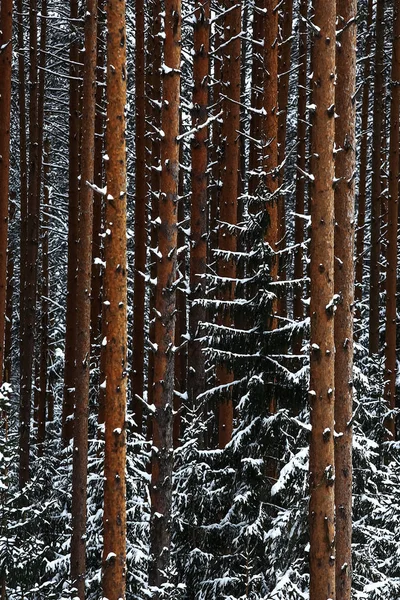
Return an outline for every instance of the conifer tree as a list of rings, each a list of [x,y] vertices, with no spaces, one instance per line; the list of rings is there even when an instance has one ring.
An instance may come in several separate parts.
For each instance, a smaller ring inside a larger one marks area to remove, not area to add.
[[[356,84],[356,31],[357,1],[337,0],[337,34],[335,111],[338,115],[335,134],[336,155],[335,222],[335,261],[334,280],[335,294],[339,297],[335,318],[335,431],[338,436],[335,442],[335,493],[336,515],[336,600],[350,600],[351,592],[352,560],[351,542],[352,538],[352,416],[353,394],[353,314],[354,292],[354,222],[356,142],[355,129],[356,110],[354,99]]]
[[[335,542],[334,517],[335,512],[334,501],[334,362],[335,356],[334,335],[334,173],[335,107],[335,44],[336,2],[326,3],[315,1],[313,7],[312,77],[311,82],[315,111],[312,116],[311,143],[311,236],[310,259],[311,294],[310,305],[311,326],[310,383],[311,431],[309,469],[310,475],[310,501],[309,510],[310,532],[310,600],[319,600],[323,598],[335,598],[335,572],[334,549]]]

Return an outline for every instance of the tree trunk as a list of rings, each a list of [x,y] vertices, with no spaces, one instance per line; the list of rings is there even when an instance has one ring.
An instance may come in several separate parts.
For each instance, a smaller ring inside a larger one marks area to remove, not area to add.
[[[171,538],[172,463],[173,398],[174,392],[174,367],[175,309],[176,299],[175,286],[177,263],[177,220],[179,173],[179,128],[181,33],[181,9],[180,0],[165,0],[164,68],[162,72],[163,84],[163,97],[161,121],[163,133],[161,144],[161,190],[159,206],[157,277],[155,308],[154,398],[155,412],[153,420],[153,441],[151,487],[150,555],[149,572],[149,584],[158,588],[164,581],[164,572],[168,570]],[[155,591],[153,597],[158,600],[161,596],[159,591]]]
[[[389,410],[393,411],[396,406],[396,290],[397,256],[398,205],[399,189],[399,145],[400,141],[399,130],[400,96],[400,0],[395,0],[394,5],[394,22],[392,60],[391,84],[390,135],[389,166],[389,177],[388,230],[387,238],[388,240],[386,290],[386,311],[385,380],[385,397]],[[386,427],[391,435],[390,439],[395,440],[395,419],[392,412],[391,416],[386,419]]]
[[[337,0],[337,18],[338,38],[336,57],[336,69],[337,76],[336,87],[335,110],[338,115],[336,121],[335,142],[337,151],[335,176],[338,181],[335,191],[335,263],[334,280],[335,292],[340,298],[335,315],[335,430],[338,435],[335,442],[335,471],[336,537],[336,600],[351,600],[352,564],[352,428],[351,424],[353,396],[353,315],[354,293],[354,212],[355,190],[356,148],[355,126],[356,122],[356,106],[353,98],[356,86],[356,34],[357,0]]]
[[[219,249],[227,253],[235,252],[237,244],[236,235],[232,230],[223,225],[233,226],[237,225],[237,200],[239,157],[240,142],[237,132],[240,127],[240,89],[241,77],[240,69],[241,43],[239,35],[241,31],[241,5],[235,0],[224,0],[223,7],[226,11],[224,22],[224,44],[222,70],[221,78],[224,97],[222,104],[223,114],[223,120],[221,133],[223,161],[221,167],[221,183],[219,210]],[[231,439],[233,428],[233,411],[232,388],[226,388],[219,409],[219,447],[223,449]],[[218,276],[228,281],[221,284],[220,300],[227,302],[235,300],[236,261],[229,256],[218,259],[217,268]],[[217,384],[228,386],[233,380],[233,373],[225,363],[217,366]],[[233,326],[233,316],[229,305],[224,307],[220,323],[227,328]]]
[[[278,117],[278,158],[277,162],[279,169],[279,186],[283,185],[285,170],[284,163],[286,156],[286,140],[290,75],[292,39],[293,0],[285,0],[283,11],[282,24],[282,30],[278,63],[278,106],[279,110]],[[278,233],[279,249],[284,249],[286,245],[286,218],[285,195],[280,193],[278,200],[278,222],[279,228]],[[287,301],[285,293],[279,298],[278,307],[278,314],[282,317],[287,317]],[[280,261],[279,268],[279,276],[281,280],[286,280],[286,256]]]
[[[265,0],[265,17],[264,54],[264,86],[263,107],[266,115],[263,122],[263,170],[266,174],[265,179],[266,192],[268,197],[266,203],[266,208],[268,215],[268,224],[264,240],[269,244],[273,251],[277,251],[277,244],[279,240],[278,199],[276,193],[279,185],[277,168],[278,164],[278,13],[276,0]],[[270,273],[273,280],[277,280],[278,272],[278,260],[273,258]],[[276,320],[272,318],[271,323],[272,329],[277,326]],[[276,311],[277,306],[275,302],[272,309]]]
[[[65,446],[73,438],[73,424],[75,376],[76,320],[76,286],[78,223],[79,189],[79,99],[80,94],[78,77],[79,73],[79,44],[74,28],[78,26],[78,0],[70,0],[71,38],[69,57],[70,63],[69,72],[70,76],[69,99],[69,184],[68,217],[68,262],[65,354],[64,389],[62,416],[62,439]]]
[[[303,250],[301,245],[304,241],[304,219],[297,215],[304,215],[305,209],[305,203],[306,187],[305,183],[306,161],[307,127],[306,119],[307,115],[307,25],[308,5],[307,0],[301,0],[299,24],[299,56],[300,66],[298,76],[298,95],[297,132],[297,165],[295,203],[295,241],[296,249],[294,259],[294,280],[302,280],[304,275],[303,260]],[[293,315],[295,321],[302,321],[304,317],[303,294],[303,284],[297,284],[294,290],[293,305]],[[302,335],[296,332],[293,338],[293,354],[300,355],[302,343]]]
[[[369,113],[370,76],[372,37],[373,5],[373,0],[368,0],[368,7],[366,29],[366,38],[363,80],[363,91],[361,115],[361,130],[362,134],[360,148],[359,162],[360,166],[359,175],[358,212],[356,242],[356,275],[355,300],[357,304],[357,318],[359,319],[361,315],[359,305],[362,300],[363,284],[364,247],[367,180],[368,152],[368,137],[367,133]]]
[[[334,111],[335,93],[335,43],[336,1],[327,3],[314,1],[312,63],[313,75],[311,81],[315,111],[312,116],[311,145],[311,246],[310,251],[311,301],[310,305],[311,325],[310,386],[309,394],[311,411],[310,470],[310,503],[309,508],[310,530],[310,600],[335,599],[335,562],[333,557],[335,541],[334,522],[335,517],[334,490],[334,361],[335,354],[334,335],[334,194],[333,184],[334,176],[334,160],[333,155],[335,134]]]
[[[72,502],[71,577],[72,585],[80,600],[85,600],[86,544],[87,463],[88,459],[88,423],[89,401],[90,352],[91,338],[90,331],[91,309],[92,246],[93,228],[93,191],[89,184],[94,177],[95,129],[96,95],[97,33],[97,0],[87,0],[85,8],[85,45],[83,79],[82,130],[80,204],[78,227],[76,303],[76,352],[75,397],[72,485]],[[113,193],[109,190],[109,195]]]
[[[146,169],[146,144],[145,135],[146,131],[145,68],[145,33],[144,0],[136,0],[135,4],[136,24],[136,35],[135,70],[136,84],[135,88],[136,100],[136,132],[135,136],[136,160],[136,170],[135,225],[135,255],[134,288],[133,337],[132,393],[132,408],[137,431],[142,433],[142,401],[144,393],[144,360],[145,330],[145,283],[144,276],[146,268],[146,246],[147,242],[146,219],[147,186]]]
[[[206,314],[205,307],[195,302],[205,297],[205,278],[207,262],[207,190],[208,182],[207,171],[208,159],[207,142],[209,135],[209,131],[207,127],[197,129],[192,145],[191,195],[191,213],[190,272],[190,296],[189,331],[190,337],[188,349],[188,388],[189,406],[196,411],[198,396],[205,391],[205,360],[202,350],[200,341],[196,338],[199,334],[199,323],[205,322]],[[194,31],[193,100],[192,126],[198,127],[206,122],[208,117],[208,87],[210,36],[210,4],[209,0],[204,3],[198,0],[196,4]]]
[[[12,0],[2,0],[0,12],[0,70],[1,74],[0,81],[0,386],[3,380],[6,304],[7,288],[7,255],[9,188],[10,162],[10,124],[11,102],[11,73],[12,51]]]
[[[4,345],[4,374],[3,381],[9,383],[11,382],[12,367],[12,348],[13,344],[12,329],[13,322],[14,276],[15,254],[15,246],[9,244],[7,254],[7,287],[6,310],[5,340]],[[16,196],[15,192],[10,192],[9,213],[9,223],[12,224],[14,222],[16,213]]]
[[[259,171],[262,165],[261,160],[261,152],[260,147],[262,135],[262,117],[261,113],[263,96],[262,92],[264,75],[263,66],[262,47],[259,46],[262,42],[264,30],[264,19],[263,6],[264,0],[256,0],[254,5],[253,22],[253,38],[252,67],[251,106],[252,110],[250,124],[249,157],[249,176],[248,191],[250,207],[255,198],[256,190],[259,184]]]
[[[101,346],[101,328],[102,302],[103,266],[97,259],[103,260],[103,248],[102,239],[104,215],[104,204],[102,195],[98,193],[94,199],[93,212],[92,270],[91,297],[91,350],[92,362],[98,367],[100,362]],[[104,185],[103,160],[104,138],[105,121],[104,116],[105,109],[104,88],[105,79],[104,64],[105,25],[104,0],[98,0],[97,36],[97,76],[96,101],[95,136],[94,177],[94,182],[97,187],[102,189]]]
[[[381,143],[384,105],[383,88],[384,22],[384,0],[377,0],[376,17],[376,34],[374,90],[373,125],[372,148],[372,165],[371,232],[370,279],[370,287],[369,304],[370,308],[369,331],[369,355],[376,355],[379,351],[379,309],[380,251],[381,247],[380,240],[381,186]]]
[[[126,127],[125,118],[126,94],[126,28],[125,3],[108,1],[107,6],[107,111],[106,150],[109,159],[106,163],[107,193],[105,221],[108,234],[105,239],[105,258],[106,266],[104,279],[105,317],[106,352],[105,361],[106,387],[105,410],[105,474],[104,497],[103,596],[111,600],[125,599],[126,577],[126,424],[125,420],[127,384],[127,312],[126,193],[126,146],[125,139]]]

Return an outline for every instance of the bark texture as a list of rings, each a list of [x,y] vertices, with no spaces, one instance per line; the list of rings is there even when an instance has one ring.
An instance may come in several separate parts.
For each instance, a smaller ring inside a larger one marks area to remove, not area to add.
[[[126,579],[126,424],[125,420],[127,383],[127,289],[126,220],[126,145],[125,141],[126,69],[126,22],[124,1],[107,0],[107,110],[106,151],[109,159],[106,163],[107,193],[105,218],[106,222],[104,294],[106,305],[104,314],[106,343],[105,352],[106,395],[105,400],[105,468],[104,502],[103,596],[111,600],[125,599]]]
[[[142,432],[142,402],[144,390],[144,355],[145,333],[145,285],[144,274],[146,270],[146,246],[147,242],[146,219],[147,186],[146,169],[146,144],[145,133],[146,127],[145,74],[145,33],[144,4],[143,0],[136,0],[135,4],[136,22],[136,60],[135,69],[136,85],[135,89],[136,99],[136,110],[135,114],[136,126],[135,144],[136,148],[136,167],[135,224],[135,256],[134,289],[133,338],[132,391],[132,408],[138,433]]]
[[[174,354],[176,290],[175,286],[177,263],[177,224],[179,172],[179,125],[181,38],[181,7],[180,0],[165,0],[165,13],[164,64],[162,74],[163,98],[161,120],[163,134],[161,144],[161,191],[159,201],[159,215],[157,269],[154,363],[154,401],[152,467],[150,492],[151,500],[149,584],[156,587],[152,597],[158,600],[161,592],[157,590],[164,580],[164,573],[169,564],[171,536],[171,520],[173,439]]]
[[[241,5],[235,0],[224,0],[223,7],[226,11],[224,24],[223,59],[221,76],[222,80],[223,100],[222,104],[223,118],[221,132],[223,161],[221,167],[221,187],[219,201],[219,218],[220,222],[218,235],[219,249],[228,254],[218,259],[217,269],[219,277],[223,278],[223,282],[219,284],[222,289],[220,299],[228,302],[234,300],[235,294],[236,262],[229,254],[236,251],[237,241],[235,232],[228,226],[237,225],[237,200],[239,157],[240,142],[237,132],[240,128],[240,86],[241,82],[240,71],[241,43],[239,35],[241,31]],[[217,375],[218,385],[227,385],[227,390],[219,408],[219,447],[223,449],[231,439],[233,427],[233,408],[232,391],[228,386],[233,380],[233,372],[226,364],[222,364],[217,367]],[[229,304],[225,306],[221,321],[222,326],[228,328],[233,325],[233,317]]]
[[[376,7],[376,17],[375,36],[376,42],[374,64],[375,73],[374,78],[373,132],[372,139],[372,153],[371,230],[370,278],[369,305],[370,309],[369,328],[369,352],[371,356],[379,353],[379,316],[380,252],[381,248],[380,239],[381,191],[381,144],[383,123],[384,103],[383,85],[384,71],[383,65],[384,51],[384,0],[378,0]]]
[[[335,442],[335,470],[336,536],[336,600],[351,600],[352,566],[351,540],[352,536],[352,428],[351,424],[353,397],[353,315],[354,293],[354,212],[355,190],[356,146],[355,126],[356,112],[354,97],[356,85],[356,28],[357,0],[337,0],[337,18],[338,40],[336,56],[337,79],[336,84],[336,112],[338,116],[335,123],[336,165],[335,212],[335,293],[340,297],[335,316],[335,429],[338,436]]]
[[[311,171],[313,179],[311,186],[311,243],[310,254],[311,298],[310,305],[311,327],[310,388],[311,423],[312,427],[310,445],[310,502],[309,509],[310,531],[310,600],[335,599],[335,560],[334,555],[335,539],[334,520],[335,516],[334,495],[334,363],[335,357],[334,334],[334,193],[333,185],[334,175],[334,160],[333,155],[335,134],[334,111],[335,93],[335,43],[336,1],[327,3],[316,1],[314,5],[313,25],[312,67],[313,75],[311,81],[315,111],[312,116],[311,145]]]
[[[196,130],[192,146],[192,164],[191,181],[192,185],[191,208],[190,278],[190,297],[191,303],[189,315],[189,329],[190,337],[188,351],[188,384],[189,406],[193,408],[197,406],[196,398],[205,390],[205,363],[200,341],[196,338],[199,332],[199,324],[205,321],[206,316],[204,307],[195,301],[205,297],[205,279],[207,260],[207,187],[208,183],[207,170],[208,159],[207,142],[209,134],[208,127],[203,127]],[[210,29],[210,1],[196,3],[194,31],[194,59],[193,76],[194,80],[193,95],[193,112],[192,121],[193,127],[199,127],[207,121],[208,115],[208,92]]]

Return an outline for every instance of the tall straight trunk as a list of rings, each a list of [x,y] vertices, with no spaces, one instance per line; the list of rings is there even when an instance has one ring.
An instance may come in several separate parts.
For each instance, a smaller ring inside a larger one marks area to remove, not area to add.
[[[147,185],[146,170],[146,142],[145,138],[146,128],[145,69],[145,33],[144,0],[135,0],[136,25],[135,80],[136,107],[135,111],[136,127],[135,139],[136,159],[136,167],[135,224],[135,255],[134,288],[133,337],[132,393],[132,408],[137,430],[140,434],[142,430],[142,401],[144,393],[144,357],[145,335],[145,286],[144,275],[146,268],[146,247],[147,243],[146,218]]]
[[[97,0],[87,0],[85,8],[85,45],[83,79],[82,128],[80,206],[78,226],[76,308],[76,354],[75,397],[72,488],[72,501],[71,578],[72,584],[80,600],[85,600],[86,541],[86,512],[87,488],[89,386],[91,337],[90,333],[92,258],[91,248],[93,233],[93,191],[89,184],[93,181],[94,172],[96,93],[97,35]],[[110,189],[108,199],[112,196]]]
[[[164,66],[162,71],[163,93],[161,124],[164,133],[161,143],[161,191],[159,205],[159,217],[156,297],[155,302],[156,316],[155,327],[154,382],[154,404],[156,408],[153,420],[153,450],[152,454],[151,495],[150,546],[149,585],[159,587],[164,580],[164,573],[169,564],[171,536],[172,464],[173,405],[174,387],[174,367],[175,309],[176,299],[175,286],[177,263],[177,224],[179,169],[179,144],[178,140],[180,120],[179,115],[180,93],[181,41],[181,7],[180,0],[165,0]],[[153,597],[158,600],[161,592],[155,591]]]
[[[278,106],[279,110],[278,119],[278,158],[277,162],[279,167],[279,185],[282,185],[284,181],[285,168],[283,163],[286,157],[286,133],[287,131],[288,103],[290,76],[292,38],[293,0],[285,0],[283,9],[282,28],[278,66],[279,77],[278,82]],[[280,193],[278,200],[278,234],[279,248],[282,249],[286,247],[286,218],[285,195]],[[287,313],[287,309],[286,294],[279,298],[278,307],[278,314],[284,318]],[[286,269],[284,259],[279,266],[279,276],[281,280],[286,280]]]
[[[39,455],[43,455],[43,446],[45,439],[46,413],[47,390],[48,372],[47,374],[48,356],[49,330],[49,316],[48,312],[49,308],[48,298],[49,294],[49,220],[47,211],[49,210],[49,182],[50,160],[50,144],[49,140],[45,140],[44,145],[44,166],[43,170],[44,174],[43,210],[41,228],[42,263],[41,284],[41,329],[40,352],[39,377],[38,402],[38,411],[37,420],[38,426],[37,437],[38,451]]]
[[[3,381],[10,383],[11,381],[12,367],[12,350],[13,342],[12,331],[13,327],[14,285],[15,248],[15,247],[9,244],[7,254],[7,287],[6,310],[5,340],[4,345],[4,374]],[[12,224],[14,222],[16,213],[16,196],[15,192],[10,192],[9,213],[9,223]]]
[[[67,290],[66,326],[65,349],[64,390],[62,414],[62,439],[65,446],[73,438],[73,424],[75,376],[76,321],[77,253],[78,225],[79,187],[79,106],[80,88],[78,78],[80,70],[78,65],[79,61],[79,42],[74,30],[78,22],[78,0],[70,0],[71,38],[69,53],[70,64],[69,69],[70,78],[69,93],[69,182],[68,205],[68,257]]]
[[[250,125],[249,156],[249,179],[248,190],[250,206],[251,211],[251,202],[255,196],[257,187],[259,184],[259,171],[262,165],[261,160],[261,152],[260,148],[262,133],[262,105],[263,93],[262,95],[264,73],[263,68],[262,45],[262,40],[264,32],[264,19],[263,6],[264,0],[256,0],[254,5],[253,20],[253,38],[251,84],[251,106],[253,110],[251,114]]]
[[[10,162],[10,124],[11,102],[11,74],[12,52],[12,11],[13,5],[12,0],[2,0],[0,11],[0,70],[1,74],[0,83],[0,386],[3,380],[5,329],[7,282],[7,255],[9,186]]]
[[[388,232],[387,236],[388,242],[386,288],[386,309],[385,382],[385,398],[391,412],[396,406],[396,291],[397,257],[398,203],[399,193],[399,145],[400,141],[399,128],[400,100],[400,1],[396,0],[394,4],[394,18],[391,83],[390,134],[389,167],[389,177]],[[391,439],[395,439],[395,420],[393,414],[386,421],[386,426],[391,435]]]
[[[194,31],[193,97],[192,125],[197,128],[192,146],[191,195],[191,215],[190,272],[190,293],[189,332],[190,336],[188,348],[188,390],[189,406],[195,410],[197,404],[196,399],[205,389],[205,361],[201,346],[201,342],[196,338],[199,334],[199,324],[206,320],[206,312],[204,306],[195,302],[205,297],[205,279],[207,260],[207,189],[208,183],[207,170],[208,158],[207,143],[209,132],[207,127],[198,128],[207,121],[208,115],[208,87],[210,36],[210,1],[203,2],[198,0],[196,4]]]
[[[152,29],[149,44],[150,48],[149,53],[148,79],[150,104],[149,109],[149,115],[154,133],[151,142],[150,162],[151,214],[150,237],[151,249],[155,249],[158,243],[157,238],[158,234],[157,221],[159,214],[160,184],[160,144],[159,131],[161,124],[161,114],[160,110],[161,104],[161,58],[162,54],[161,31],[161,15],[162,9],[160,0],[153,0]],[[150,349],[148,365],[148,404],[153,405],[154,383],[154,352]],[[155,329],[154,317],[155,293],[153,289],[150,296],[150,314],[149,341],[154,343]],[[150,252],[150,277],[153,282],[157,276],[157,264],[155,255]],[[149,414],[147,425],[147,439],[151,439],[152,418]]]
[[[336,600],[351,600],[352,564],[352,428],[351,424],[353,396],[353,315],[354,293],[354,218],[356,151],[356,108],[354,98],[356,83],[356,34],[357,0],[337,0],[337,27],[339,32],[336,56],[336,87],[335,110],[338,115],[336,120],[335,143],[337,151],[335,176],[338,181],[335,191],[335,261],[334,282],[335,292],[340,298],[335,315],[334,325],[335,343],[335,430],[338,435],[335,442],[335,474],[336,534]]]
[[[237,200],[239,157],[240,144],[237,133],[240,127],[240,91],[241,77],[240,68],[241,46],[240,34],[241,30],[241,5],[235,0],[224,0],[222,5],[226,12],[224,20],[224,42],[222,72],[222,84],[224,92],[224,98],[222,103],[223,117],[221,136],[223,145],[222,149],[223,159],[221,171],[221,185],[219,211],[219,249],[227,253],[235,252],[237,244],[236,235],[229,226],[235,226],[237,222]],[[233,428],[233,409],[232,390],[228,388],[219,406],[219,447],[223,449],[231,439]],[[234,300],[235,293],[236,264],[234,259],[228,256],[218,259],[217,269],[218,275],[226,280],[221,287],[220,299],[228,302]],[[217,367],[217,375],[218,385],[229,385],[233,380],[233,373],[224,363]],[[229,307],[224,308],[221,323],[225,328],[233,325],[233,316]]]
[[[98,194],[94,199],[93,212],[92,270],[91,319],[91,347],[92,363],[98,366],[100,361],[101,345],[102,286],[102,266],[98,259],[102,260],[103,254],[102,235],[104,204],[102,195]],[[104,90],[105,74],[104,70],[105,18],[105,0],[98,0],[97,39],[97,67],[96,72],[97,76],[96,101],[95,136],[94,175],[94,183],[99,189],[103,188],[104,171],[103,164],[104,134],[105,121],[104,116],[105,107],[104,98]]]
[[[373,7],[373,0],[368,0],[366,31],[366,38],[364,67],[363,76],[363,90],[361,116],[361,129],[362,135],[361,139],[359,165],[360,163],[359,180],[358,205],[357,227],[356,242],[356,276],[355,300],[358,305],[362,301],[363,283],[364,251],[365,224],[366,202],[367,178],[368,154],[368,138],[367,134],[369,113],[370,77],[372,37]],[[361,315],[359,305],[357,308],[357,318]]]
[[[384,106],[383,89],[384,26],[384,0],[377,0],[375,35],[376,43],[374,63],[375,72],[374,77],[373,133],[372,140],[372,186],[371,209],[371,243],[370,266],[370,283],[369,304],[370,308],[369,329],[369,355],[376,355],[379,351],[379,308],[380,250],[381,246],[380,241],[381,187],[381,144]]]
[[[334,174],[335,108],[335,45],[336,1],[327,3],[315,1],[313,19],[312,76],[311,83],[315,111],[312,116],[311,143],[311,238],[310,256],[311,298],[310,304],[311,326],[310,385],[311,429],[309,470],[310,492],[309,517],[310,529],[310,600],[335,599],[335,562],[333,557],[335,541],[334,521],[335,517],[334,492],[334,366],[335,354],[334,331],[334,193],[333,185]]]
[[[307,0],[301,0],[300,7],[299,30],[299,56],[300,66],[298,74],[298,97],[297,120],[297,163],[295,202],[295,239],[296,249],[294,259],[294,280],[300,280],[304,277],[303,258],[303,250],[301,245],[304,240],[304,219],[297,215],[304,215],[305,207],[306,181],[305,183],[306,159],[307,129],[306,117],[307,119],[307,25],[308,5]],[[293,305],[293,315],[295,321],[300,321],[304,318],[303,295],[303,286],[299,284],[294,288]],[[302,334],[296,333],[293,339],[293,354],[300,354],[302,342]]]
[[[29,467],[31,402],[32,388],[32,372],[34,349],[36,310],[38,239],[39,227],[39,198],[38,194],[39,140],[38,111],[38,58],[37,35],[37,0],[30,0],[29,37],[29,47],[30,61],[29,74],[30,88],[29,111],[29,180],[27,213],[25,266],[23,270],[24,281],[20,283],[24,291],[23,314],[21,320],[21,333],[20,406],[20,458],[19,483],[21,488],[26,484],[30,477]]]
[[[107,108],[106,151],[109,159],[106,163],[107,193],[105,221],[109,233],[105,239],[105,256],[104,297],[107,304],[105,308],[105,333],[106,337],[105,358],[106,391],[105,404],[105,469],[104,500],[103,596],[111,600],[125,599],[126,577],[126,424],[125,420],[127,387],[127,279],[126,266],[127,262],[126,241],[126,145],[125,141],[126,127],[125,115],[126,95],[126,27],[125,2],[115,2],[108,0],[107,5]]]
[[[263,122],[263,170],[266,174],[265,183],[267,195],[272,197],[267,199],[266,208],[268,215],[268,224],[264,240],[271,246],[272,250],[277,250],[277,244],[279,240],[278,199],[276,195],[279,183],[277,171],[278,161],[278,13],[276,0],[265,0],[265,12],[264,59],[264,83],[263,106],[266,115]],[[271,275],[273,280],[277,280],[278,270],[278,261],[274,259],[271,266]],[[276,321],[272,320],[272,327],[276,327]],[[273,310],[277,308],[276,303]]]
[[[214,252],[218,245],[218,233],[217,229],[218,211],[221,187],[220,188],[221,170],[220,158],[221,128],[221,119],[215,118],[212,125],[212,141],[210,151],[210,155],[212,182],[208,214],[208,227],[209,231],[208,254],[208,261],[210,265],[214,265],[215,259]],[[213,75],[214,83],[211,89],[212,95],[212,104],[215,106],[214,117],[221,111],[221,79],[222,61],[220,47],[222,41],[221,30],[218,23],[213,38]]]

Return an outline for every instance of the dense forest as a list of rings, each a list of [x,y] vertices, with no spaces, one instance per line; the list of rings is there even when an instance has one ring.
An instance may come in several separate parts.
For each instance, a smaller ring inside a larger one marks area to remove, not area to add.
[[[400,0],[68,0],[0,0],[0,600],[397,600],[400,596],[400,424],[398,417],[398,251],[400,136]]]

